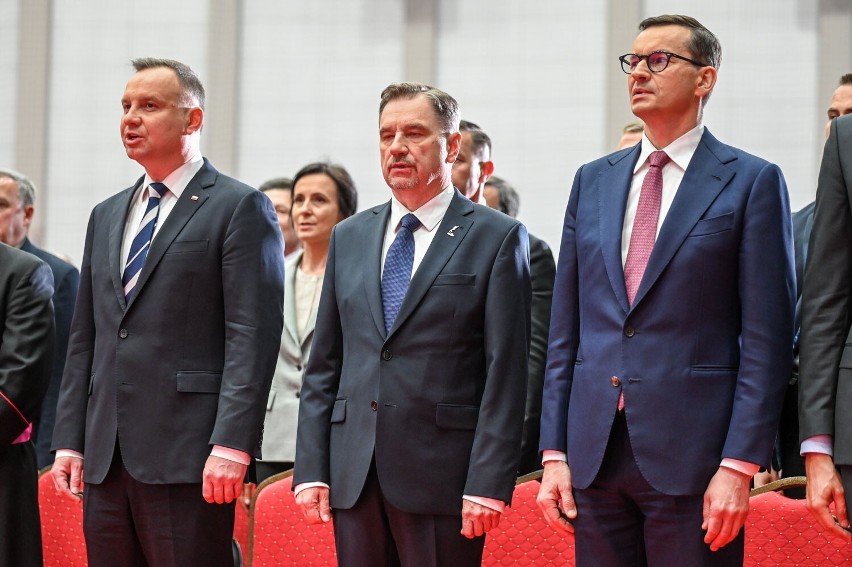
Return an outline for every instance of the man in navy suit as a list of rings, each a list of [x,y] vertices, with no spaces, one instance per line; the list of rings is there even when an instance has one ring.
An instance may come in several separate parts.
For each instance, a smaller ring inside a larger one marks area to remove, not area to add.
[[[127,155],[144,167],[145,173],[134,185],[97,205],[90,216],[80,280],[52,447],[58,451],[52,471],[57,490],[78,498],[83,489],[84,523],[89,565],[232,566],[231,540],[235,498],[240,494],[251,460],[259,455],[262,426],[283,323],[283,241],[271,203],[264,194],[218,172],[200,153],[200,134],[204,117],[204,89],[196,74],[186,65],[173,60],[146,58],[133,61],[136,71],[124,90],[120,131]]]
[[[294,477],[296,499],[309,522],[328,522],[333,516],[339,564],[351,567],[414,565],[425,567],[471,567],[480,565],[485,533],[495,526],[514,489],[523,426],[530,325],[530,282],[527,232],[520,222],[466,199],[451,183],[451,169],[460,148],[458,106],[454,98],[438,89],[415,83],[397,83],[384,89],[380,106],[379,136],[383,173],[393,199],[337,224],[332,236],[311,356],[302,388]],[[388,281],[402,282],[405,286],[390,294]],[[406,256],[399,243],[414,241]]]
[[[72,265],[58,257],[34,245],[28,237],[28,231],[35,212],[35,189],[33,184],[25,175],[9,170],[0,170],[0,241],[34,255],[47,263],[53,273],[54,287],[53,301],[56,335],[50,383],[39,413],[33,423],[33,442],[35,446],[38,467],[42,468],[53,463],[53,455],[50,450],[56,414],[56,409],[60,385],[64,368],[70,329],[79,282],[79,271]]]
[[[795,288],[788,195],[779,167],[718,141],[701,123],[702,110],[716,82],[721,50],[715,35],[688,16],[661,16],[643,20],[631,53],[621,57],[633,112],[647,124],[641,144],[586,164],[577,171],[566,213],[555,287],[544,394],[541,442],[545,470],[538,501],[549,523],[560,530],[577,529],[577,565],[741,565],[743,560],[742,526],[747,514],[751,476],[770,461],[781,403],[790,372]]]

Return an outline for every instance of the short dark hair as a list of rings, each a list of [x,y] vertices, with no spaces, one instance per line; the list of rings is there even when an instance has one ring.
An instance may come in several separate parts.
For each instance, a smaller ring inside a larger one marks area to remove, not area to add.
[[[18,188],[20,201],[22,206],[29,206],[34,205],[35,195],[36,192],[35,187],[31,180],[24,175],[16,171],[9,169],[0,169],[0,178],[8,178],[15,182]]]
[[[517,192],[508,182],[501,178],[496,176],[492,176],[485,182],[485,186],[492,186],[498,193],[499,198],[498,205],[498,210],[511,217],[516,219],[519,209],[519,196]]]
[[[138,72],[148,69],[157,68],[168,68],[175,72],[179,82],[183,95],[183,99],[182,103],[192,107],[197,101],[198,106],[204,109],[205,105],[205,90],[197,74],[187,65],[178,61],[169,59],[148,57],[135,59],[131,61],[134,69]]]
[[[720,42],[714,34],[694,18],[683,15],[663,15],[644,19],[639,25],[639,30],[643,31],[651,27],[670,25],[682,26],[691,29],[691,37],[686,46],[693,58],[717,69],[720,65],[722,52]]]
[[[292,190],[293,184],[293,180],[287,177],[279,177],[268,180],[259,187],[259,191],[264,192],[264,193],[271,190],[284,190],[288,191]]]
[[[838,86],[852,85],[852,73],[848,73],[841,76],[839,81]]]
[[[465,120],[461,120],[459,126],[460,132],[470,132],[474,150],[480,159],[484,161],[490,159],[492,145],[490,137],[475,123]]]
[[[380,117],[387,104],[393,100],[401,98],[412,99],[419,95],[425,96],[430,102],[438,117],[445,132],[457,132],[459,127],[459,109],[457,101],[447,93],[431,86],[420,83],[408,82],[392,83],[382,91],[379,112]]]
[[[296,198],[293,194],[297,183],[303,177],[314,174],[325,174],[333,180],[337,189],[338,205],[342,218],[347,218],[353,215],[357,210],[357,191],[354,182],[349,174],[343,166],[328,162],[314,162],[303,167],[297,172],[292,181],[291,194],[291,198]]]

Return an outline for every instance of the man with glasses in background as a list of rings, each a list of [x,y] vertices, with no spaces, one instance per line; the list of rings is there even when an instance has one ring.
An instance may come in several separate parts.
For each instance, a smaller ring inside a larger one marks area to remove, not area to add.
[[[717,38],[696,20],[686,16],[658,16],[642,21],[631,53],[621,57],[633,113],[646,123],[641,143],[585,165],[577,172],[566,212],[553,304],[541,426],[544,474],[538,500],[548,522],[560,531],[576,530],[577,565],[743,565],[743,527],[748,510],[750,480],[760,467],[769,465],[782,399],[790,371],[795,286],[793,270],[790,213],[785,182],[779,167],[718,141],[701,123],[703,108],[715,85],[722,51]]]

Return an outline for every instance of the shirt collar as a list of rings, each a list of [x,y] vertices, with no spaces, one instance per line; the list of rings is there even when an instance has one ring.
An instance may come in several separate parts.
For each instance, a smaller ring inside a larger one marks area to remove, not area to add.
[[[455,190],[453,186],[449,185],[438,194],[415,211],[410,211],[392,195],[391,200],[391,208],[390,225],[396,231],[403,216],[408,213],[413,212],[420,222],[422,227],[431,233],[439,224],[443,218],[454,196]]]
[[[199,152],[193,156],[190,160],[180,166],[161,181],[177,199],[179,198],[184,190],[203,165],[203,158]],[[145,197],[145,190],[153,181],[147,173],[146,173],[143,185],[140,192],[143,197]]]
[[[691,160],[703,135],[705,127],[700,122],[696,127],[687,132],[662,149],[669,157],[672,162],[685,171]],[[634,174],[645,165],[651,153],[657,150],[643,132],[640,155],[634,168]]]

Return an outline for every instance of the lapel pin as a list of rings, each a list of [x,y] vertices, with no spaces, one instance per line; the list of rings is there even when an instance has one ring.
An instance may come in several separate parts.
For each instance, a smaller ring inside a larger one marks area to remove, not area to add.
[[[455,225],[446,233],[448,236],[453,237],[455,236],[454,231],[460,228],[460,226],[459,225]]]
[[[194,195],[193,194],[190,198],[191,200],[196,201],[198,200],[198,196]]]

